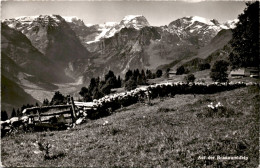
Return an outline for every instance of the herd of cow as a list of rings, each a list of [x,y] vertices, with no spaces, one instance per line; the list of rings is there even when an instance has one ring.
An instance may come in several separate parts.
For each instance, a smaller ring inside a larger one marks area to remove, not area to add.
[[[241,82],[233,83],[212,83],[208,84],[204,83],[195,83],[189,84],[181,82],[172,83],[166,82],[168,83],[163,83],[146,86],[142,86],[130,91],[108,95],[101,98],[92,102],[74,102],[77,110],[77,120],[74,120],[74,123],[70,124],[70,126],[74,126],[75,124],[79,124],[87,118],[91,119],[95,119],[109,115],[117,109],[139,102],[150,104],[150,100],[155,98],[162,97],[173,97],[177,94],[208,94],[235,89],[240,87],[244,87],[250,85],[260,85],[256,83],[245,83]],[[15,117],[5,121],[1,121],[1,135],[2,137],[6,134],[12,133],[21,130],[26,131],[31,130],[36,127],[34,123],[30,123],[29,116],[25,115],[21,117]],[[61,126],[53,121],[48,121],[50,122],[46,124],[52,124],[55,128],[59,129]],[[67,127],[62,127],[63,128]]]

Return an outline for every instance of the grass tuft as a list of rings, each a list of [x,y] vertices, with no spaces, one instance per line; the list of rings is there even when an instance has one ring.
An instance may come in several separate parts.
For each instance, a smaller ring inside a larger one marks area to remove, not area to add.
[[[117,128],[112,127],[110,131],[110,134],[114,136],[114,135],[118,134],[121,130]]]
[[[172,108],[171,108],[160,107],[157,111],[158,112],[165,112],[163,113],[172,112],[176,110]]]

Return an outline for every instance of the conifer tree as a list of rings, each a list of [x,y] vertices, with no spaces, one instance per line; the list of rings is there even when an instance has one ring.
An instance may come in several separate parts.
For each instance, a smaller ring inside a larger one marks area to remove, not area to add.
[[[128,70],[125,75],[125,83],[127,81],[132,77],[133,73],[131,70]]]
[[[146,72],[146,77],[147,79],[151,79],[152,77],[153,76],[151,71],[147,69]]]
[[[1,111],[1,121],[6,121],[8,118],[7,112],[5,111]]]
[[[91,79],[88,89],[90,94],[93,94],[93,91],[96,86],[97,86],[96,81],[96,79],[95,78],[91,78]]]
[[[11,114],[11,118],[14,117],[18,116],[17,115],[14,108],[13,109]]]
[[[240,67],[247,67],[254,66],[258,67],[259,65],[259,26],[260,28],[259,21],[259,1],[255,1],[257,2],[248,2],[246,3],[247,7],[244,11],[244,13],[243,13],[238,16],[239,21],[236,25],[236,28],[233,29],[232,32],[233,37],[231,41],[232,50],[229,56],[229,59],[232,64],[233,68]]]
[[[117,88],[120,88],[122,84],[122,82],[120,76],[118,74],[117,83]]]
[[[16,114],[19,118],[20,117],[22,116],[22,111],[18,110],[20,109],[18,107]]]

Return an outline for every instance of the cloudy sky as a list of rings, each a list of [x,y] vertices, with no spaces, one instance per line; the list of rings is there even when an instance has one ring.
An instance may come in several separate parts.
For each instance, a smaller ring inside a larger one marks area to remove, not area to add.
[[[211,19],[216,19],[221,22],[236,19],[239,14],[242,13],[246,6],[244,2],[234,1],[202,1],[198,0],[192,1],[188,0],[186,1],[108,1],[69,1],[35,1],[31,2],[25,1],[2,2],[2,8],[1,12],[2,19],[6,19],[21,16],[31,16],[43,14],[58,14],[62,16],[76,16],[81,19],[83,19],[86,24],[94,24],[108,22],[108,21],[115,22],[120,22],[125,15],[142,15],[146,17],[150,24],[156,26],[167,25],[174,20],[186,16],[199,16]]]

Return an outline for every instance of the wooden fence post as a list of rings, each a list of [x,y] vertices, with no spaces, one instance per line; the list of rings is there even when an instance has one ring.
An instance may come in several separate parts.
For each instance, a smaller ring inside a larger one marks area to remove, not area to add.
[[[73,120],[74,122],[77,117],[76,114],[74,101],[73,97],[70,97],[71,101],[72,111],[73,116]]]
[[[41,121],[40,110],[37,110],[38,118],[39,123],[41,123]]]
[[[150,95],[151,97],[149,89],[147,92],[148,104],[149,105],[151,105],[151,100],[149,99],[151,99]]]

